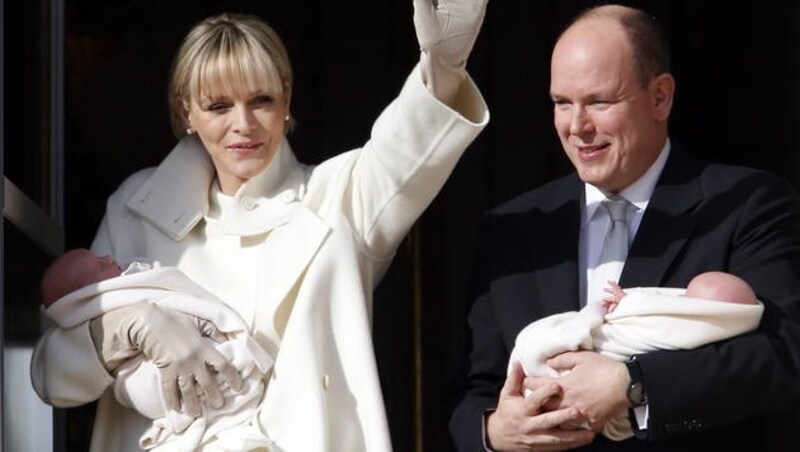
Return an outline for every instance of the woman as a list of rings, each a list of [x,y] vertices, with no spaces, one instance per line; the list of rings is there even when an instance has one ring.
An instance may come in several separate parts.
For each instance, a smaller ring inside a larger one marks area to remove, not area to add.
[[[92,250],[123,262],[142,255],[176,267],[227,303],[247,321],[257,342],[276,360],[250,436],[235,448],[210,441],[203,449],[268,447],[275,450],[382,451],[391,447],[372,348],[370,326],[372,291],[388,266],[400,241],[446,180],[462,152],[489,120],[485,104],[463,69],[484,15],[486,0],[416,2],[414,20],[422,51],[420,62],[397,97],[377,119],[367,144],[310,168],[297,162],[284,136],[291,123],[292,72],[282,43],[270,28],[254,17],[225,15],[204,20],[187,35],[177,55],[172,74],[170,101],[174,128],[183,138],[159,166],[130,176],[112,196]],[[201,403],[220,406],[223,394],[240,387],[240,376],[196,331],[149,303],[113,311],[75,328],[50,330],[39,342],[32,361],[33,382],[41,398],[57,406],[75,406],[100,398],[92,442],[92,450],[134,451],[148,420],[117,403],[108,390],[119,358],[139,352],[160,365],[165,403],[190,414],[197,414]]]

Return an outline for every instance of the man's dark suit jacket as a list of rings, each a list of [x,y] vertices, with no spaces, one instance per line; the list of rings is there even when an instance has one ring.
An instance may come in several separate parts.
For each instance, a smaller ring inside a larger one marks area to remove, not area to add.
[[[790,408],[800,396],[800,199],[789,183],[767,173],[751,169],[703,163],[674,146],[629,251],[620,281],[623,287],[651,286],[683,287],[698,273],[713,270],[728,271],[748,281],[765,305],[765,313],[758,331],[688,351],[659,351],[639,356],[649,400],[650,420],[645,440],[634,438],[616,444],[598,435],[591,450],[724,450],[766,450],[772,442],[765,430],[765,414]],[[573,174],[521,196],[487,213],[482,227],[475,273],[474,303],[468,317],[469,343],[465,384],[449,426],[459,451],[482,450],[482,418],[485,411],[495,408],[506,373],[509,356],[518,332],[530,322],[552,314],[579,309],[578,278],[578,249],[583,183]]]

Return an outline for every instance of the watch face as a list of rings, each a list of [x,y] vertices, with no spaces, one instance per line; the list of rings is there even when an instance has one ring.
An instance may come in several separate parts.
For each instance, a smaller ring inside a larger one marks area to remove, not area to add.
[[[628,392],[628,398],[632,405],[636,406],[640,406],[644,404],[643,384],[640,382],[635,382],[630,385]]]

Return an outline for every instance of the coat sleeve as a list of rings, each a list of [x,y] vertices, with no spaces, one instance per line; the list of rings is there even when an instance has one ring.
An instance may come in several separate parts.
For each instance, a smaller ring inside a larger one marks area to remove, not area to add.
[[[738,206],[735,210],[736,223],[723,243],[711,238],[704,239],[704,252],[725,254],[726,270],[746,280],[764,303],[764,313],[759,328],[754,332],[687,351],[653,352],[639,357],[643,372],[650,407],[647,434],[650,440],[659,440],[692,432],[700,432],[725,426],[758,415],[789,409],[800,397],[800,199],[789,184],[766,174],[758,173],[739,182],[736,192]],[[722,221],[717,211],[717,220]]]
[[[37,342],[31,361],[31,378],[35,391],[44,402],[59,407],[74,407],[96,400],[113,383],[113,379],[105,369],[97,355],[89,330],[88,321],[67,330],[53,326]],[[111,254],[107,222],[104,218],[91,250],[100,255]]]
[[[59,407],[75,407],[96,400],[113,383],[113,379],[107,372],[99,360],[89,332],[88,322],[69,329],[51,328],[38,341],[31,360],[31,376],[33,387],[40,398],[46,403]]]
[[[374,124],[370,138],[361,151],[356,153],[345,196],[345,209],[360,240],[377,258],[391,255],[416,220],[440,190],[462,154],[471,142],[488,122],[488,110],[482,97],[470,78],[463,83],[454,106],[450,108],[433,97],[421,81],[419,69],[415,68],[397,98],[387,107]]]

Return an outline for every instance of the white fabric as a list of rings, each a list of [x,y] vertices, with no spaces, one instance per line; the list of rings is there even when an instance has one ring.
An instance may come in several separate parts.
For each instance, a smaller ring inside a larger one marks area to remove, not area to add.
[[[241,374],[244,384],[241,392],[233,393],[229,388],[223,391],[224,405],[215,410],[203,402],[201,416],[195,419],[181,412],[168,411],[162,398],[158,368],[151,362],[138,358],[127,361],[117,371],[114,388],[115,398],[122,404],[153,420],[152,426],[139,438],[139,445],[145,450],[195,450],[219,432],[226,431],[226,435],[216,441],[219,448],[236,451],[241,443],[239,439],[226,443],[226,439],[247,437],[251,443],[266,447],[271,442],[248,425],[254,416],[265,390],[267,375],[274,361],[249,335],[247,326],[239,316],[215,296],[190,280],[179,269],[140,262],[132,262],[121,276],[89,285],[66,295],[51,305],[45,312],[62,328],[71,328],[111,310],[137,303],[147,302],[211,321],[230,339],[219,345],[209,339],[216,349],[226,356]]]
[[[751,331],[757,327],[763,312],[763,304],[742,304],[683,297],[684,289],[660,288],[632,288],[624,290],[625,296],[613,312],[604,315],[603,308],[599,303],[591,303],[579,311],[566,312],[546,317],[529,324],[518,334],[509,362],[520,362],[526,375],[556,377],[559,373],[545,364],[548,358],[566,351],[593,350],[620,361],[626,360],[635,355],[657,350],[690,349]],[[604,425],[603,434],[612,440],[621,440],[632,436],[630,424],[626,413],[622,413]]]
[[[109,200],[106,215],[92,247],[97,254],[110,254],[119,262],[144,255],[180,269],[239,313],[260,345],[276,357],[255,426],[275,442],[270,450],[380,452],[392,449],[372,345],[371,319],[372,293],[406,233],[441,188],[465,149],[489,121],[485,103],[470,79],[460,87],[457,112],[435,99],[422,83],[416,68],[399,94],[376,121],[365,147],[336,156],[313,168],[297,163],[286,140],[266,172],[245,184],[217,220],[207,217],[214,171],[206,151],[195,138],[183,139],[159,167],[132,175]],[[147,419],[120,405],[107,389],[112,382],[97,358],[85,323],[71,329],[52,329],[39,341],[31,364],[38,395],[60,406],[74,406],[100,398],[92,440],[92,451],[138,451],[138,438],[149,427]],[[258,307],[245,313],[247,306]]]

